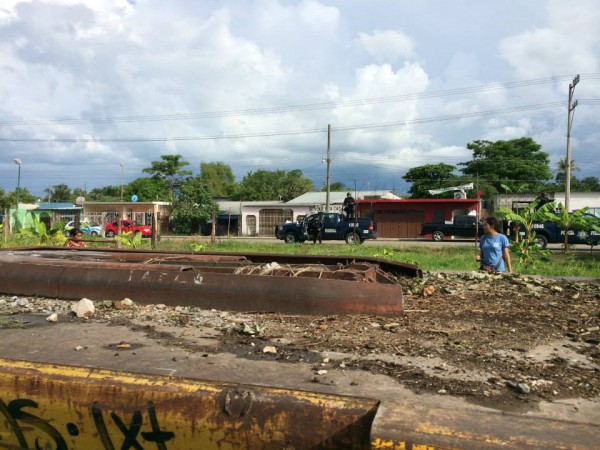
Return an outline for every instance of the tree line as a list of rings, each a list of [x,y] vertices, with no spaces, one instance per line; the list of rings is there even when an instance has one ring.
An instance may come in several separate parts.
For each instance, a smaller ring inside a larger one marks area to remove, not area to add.
[[[544,152],[541,146],[532,139],[525,138],[495,141],[477,140],[467,144],[467,148],[472,151],[472,157],[470,161],[460,163],[456,166],[443,163],[423,165],[410,169],[402,178],[412,185],[408,192],[411,198],[431,198],[429,190],[474,183],[474,189],[467,193],[469,198],[477,197],[477,192],[482,192],[482,199],[492,199],[496,194],[538,192],[564,192],[567,166],[566,158],[558,161],[556,170],[551,170],[548,153]],[[572,159],[571,164],[571,190],[578,192],[600,192],[600,181],[595,176],[579,179],[572,174],[580,170]],[[435,197],[452,197],[453,193],[449,192]]]
[[[93,188],[88,193],[79,188],[71,189],[65,184],[52,186],[45,190],[44,201],[61,202],[74,202],[77,197],[84,196],[87,201],[115,202],[121,200],[121,188],[124,200],[128,200],[135,194],[140,201],[169,201],[173,203],[174,217],[178,215],[183,223],[207,220],[215,208],[215,199],[222,198],[246,201],[290,200],[307,192],[316,190],[314,184],[299,169],[270,171],[261,169],[248,172],[240,182],[236,181],[230,166],[222,162],[201,162],[197,176],[186,167],[190,165],[180,155],[162,155],[160,161],[154,161],[141,172],[150,175],[137,178],[123,186],[108,186]],[[478,192],[483,192],[483,199],[492,199],[497,193],[550,192],[565,191],[566,160],[561,160],[554,172],[550,167],[548,154],[532,138],[523,138],[496,141],[476,140],[466,145],[472,153],[472,159],[456,166],[443,163],[422,165],[409,169],[402,178],[410,184],[408,192],[411,198],[430,198],[429,190],[461,185],[474,182],[475,188],[467,193],[469,198],[475,198]],[[588,177],[581,179],[571,176],[571,190],[582,192],[600,191],[600,183],[597,177]],[[17,190],[7,193],[0,189],[0,206],[4,209],[16,203]],[[34,203],[38,199],[23,187],[18,190],[20,203]],[[341,191],[349,188],[342,182],[336,181],[329,186],[332,191]],[[572,160],[571,165],[572,174],[579,170]],[[449,192],[438,196],[451,198],[453,193]]]

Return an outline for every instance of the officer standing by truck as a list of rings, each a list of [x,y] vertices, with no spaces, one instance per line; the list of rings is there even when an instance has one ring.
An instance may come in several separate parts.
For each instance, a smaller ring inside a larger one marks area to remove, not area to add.
[[[323,225],[321,219],[319,215],[317,215],[312,222],[311,227],[310,234],[312,234],[313,240],[313,244],[316,244],[317,239],[321,245],[322,243],[322,231]]]
[[[346,197],[344,200],[343,205],[343,209],[346,214],[346,217],[348,221],[354,219],[355,205],[355,200],[352,196],[350,192],[348,192]]]

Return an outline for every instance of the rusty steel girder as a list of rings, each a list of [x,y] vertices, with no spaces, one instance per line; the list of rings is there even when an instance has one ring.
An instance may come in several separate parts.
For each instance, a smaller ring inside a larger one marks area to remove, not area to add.
[[[0,358],[0,448],[103,449],[221,449],[371,449],[371,427],[379,404],[377,400],[277,388],[151,375],[4,359]]]
[[[365,313],[383,315],[397,315],[403,312],[402,288],[392,273],[385,272],[374,259],[350,260],[332,257],[311,259],[303,255],[299,264],[295,258],[261,254],[259,263],[255,255],[223,254],[194,254],[155,252],[76,250],[49,248],[15,249],[0,251],[0,293],[21,295],[34,295],[66,299],[117,300],[127,297],[141,304],[161,303],[174,306],[192,306],[227,310],[275,312],[307,314]]]

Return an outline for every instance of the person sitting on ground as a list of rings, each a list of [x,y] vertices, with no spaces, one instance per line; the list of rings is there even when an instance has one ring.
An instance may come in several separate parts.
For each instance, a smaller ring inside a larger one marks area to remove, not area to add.
[[[74,228],[69,231],[69,239],[65,242],[65,246],[69,248],[81,248],[85,247],[85,243],[81,240],[83,236],[82,231],[78,228]]]
[[[477,256],[477,260],[480,261],[480,270],[502,272],[512,272],[511,261],[509,251],[509,243],[507,237],[502,232],[502,222],[495,217],[487,217],[483,223],[483,229],[485,234],[481,237],[479,245],[480,247],[480,255]]]

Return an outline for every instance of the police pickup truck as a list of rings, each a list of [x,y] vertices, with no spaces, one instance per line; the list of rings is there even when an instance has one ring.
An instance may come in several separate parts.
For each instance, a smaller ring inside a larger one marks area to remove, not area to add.
[[[423,223],[421,226],[420,236],[430,235],[433,241],[442,241],[447,236],[469,237],[482,236],[483,232],[482,222],[478,222],[476,216],[466,215],[458,215],[453,218],[453,223]]]
[[[326,213],[321,212],[309,215],[301,221],[283,224],[276,227],[276,237],[288,243],[303,242],[313,238],[312,224],[317,217],[320,217],[322,224],[322,229],[321,240],[344,240],[349,244],[358,244],[362,243],[367,239],[376,239],[377,235],[374,222],[368,218],[359,218],[346,220],[338,213]]]
[[[533,230],[536,234],[535,241],[539,247],[543,249],[547,247],[548,243],[564,243],[565,234],[565,230],[556,223],[548,221],[549,222],[538,222],[533,224]],[[595,229],[588,230],[573,228],[568,229],[568,244],[579,244],[596,245],[600,244],[600,233]],[[585,214],[584,219],[592,224],[600,226],[600,219],[590,214]],[[523,238],[525,233],[521,228],[520,234]]]

